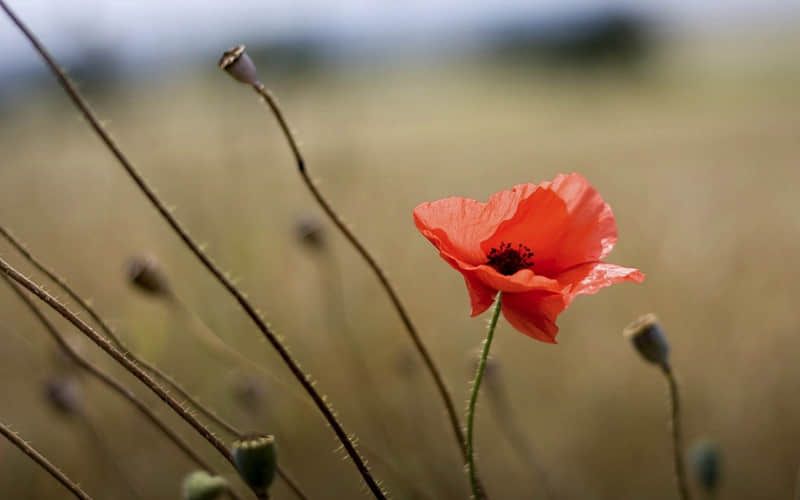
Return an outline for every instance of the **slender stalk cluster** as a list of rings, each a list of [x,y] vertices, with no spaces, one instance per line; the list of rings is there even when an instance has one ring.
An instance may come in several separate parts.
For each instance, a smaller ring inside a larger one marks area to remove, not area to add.
[[[497,412],[504,416],[507,437],[531,468],[539,469],[523,433],[510,417],[511,412],[489,364],[489,354],[501,313],[513,328],[542,342],[555,343],[557,317],[579,295],[593,294],[601,288],[625,281],[642,282],[646,277],[638,270],[604,262],[618,235],[610,208],[581,174],[560,174],[551,182],[521,184],[492,196],[487,203],[456,197],[421,204],[412,212],[416,228],[463,277],[467,287],[473,317],[491,308],[491,316],[472,382],[463,426],[445,379],[383,267],[313,182],[301,147],[273,93],[259,80],[255,64],[241,45],[225,52],[218,65],[235,79],[255,91],[277,122],[305,187],[334,226],[341,233],[381,284],[433,383],[466,470],[466,478],[459,477],[460,489],[468,483],[473,499],[484,500],[489,497],[478,470],[475,441],[477,404],[484,377],[490,380]],[[237,500],[243,484],[256,499],[270,499],[273,482],[278,478],[301,500],[309,497],[280,464],[279,439],[267,432],[245,433],[192,396],[171,375],[129,349],[100,313],[60,276],[35,256],[0,224],[0,235],[35,268],[78,305],[76,310],[0,256],[0,275],[45,329],[71,363],[121,397],[183,453],[194,469],[182,472],[181,492],[185,500],[215,500],[224,495]],[[213,260],[128,158],[42,43],[2,0],[0,7],[29,41],[78,111],[130,179],[189,252],[238,305],[303,391],[304,403],[313,406],[331,430],[373,498],[382,500],[390,496],[356,447],[357,439],[348,431],[320,389],[240,287]],[[136,289],[166,303],[177,312],[182,332],[186,327],[231,367],[250,368],[262,375],[275,377],[268,369],[229,345],[179,298],[158,262],[151,258],[133,258],[127,265],[127,280]],[[691,499],[683,453],[683,434],[678,383],[670,361],[670,346],[655,316],[647,314],[624,331],[641,357],[661,370],[669,390],[673,466],[678,492],[683,500]],[[153,394],[219,454],[230,468],[228,478],[214,470],[213,464],[135,392],[74,346],[39,306],[34,298],[59,315]],[[360,395],[381,407],[387,397],[369,372],[369,364],[343,316],[342,288],[335,277],[327,276],[328,322],[349,344],[351,359],[337,358],[340,367],[346,365],[368,389]],[[1,422],[0,433],[79,499],[91,498],[71,479]],[[693,450],[692,469],[701,486],[709,493],[717,492],[721,458],[715,446],[698,446]],[[320,222],[306,217],[296,226],[298,241],[319,256],[331,249]],[[48,402],[62,415],[85,415],[80,401],[66,384],[47,385]],[[362,447],[384,467],[403,477],[414,497],[430,497],[383,449],[375,451],[366,444]],[[103,465],[112,466],[114,457],[100,434],[87,427],[103,458]],[[379,412],[376,417],[386,443],[393,444],[392,428]],[[336,273],[334,261],[322,262],[320,275]],[[555,496],[543,478],[541,487],[550,498]],[[137,488],[129,488],[130,495],[138,496]]]

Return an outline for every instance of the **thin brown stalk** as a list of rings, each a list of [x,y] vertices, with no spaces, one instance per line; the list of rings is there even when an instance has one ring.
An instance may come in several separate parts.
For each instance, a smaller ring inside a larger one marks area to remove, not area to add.
[[[131,359],[162,382],[179,395],[207,418],[233,435],[237,434],[235,428],[198,401],[168,374],[130,350],[112,328],[89,302],[84,299],[62,278],[30,252],[9,230],[0,225],[0,234],[37,270],[43,274],[54,283],[73,300],[89,315],[109,341],[119,350],[123,352]]]
[[[7,281],[14,292],[33,314],[65,354],[78,366],[129,402],[149,421],[182,451],[191,461],[204,470],[212,474],[216,474],[210,464],[194,451],[190,445],[181,437],[166,425],[164,421],[147,406],[131,391],[120,382],[92,363],[67,342],[63,335],[26,293],[21,290],[19,285],[4,274],[3,279]]]
[[[206,427],[187,409],[164,389],[149,375],[125,355],[115,348],[111,343],[98,333],[58,300],[10,265],[4,259],[0,258],[0,271],[4,272],[12,279],[44,302],[71,323],[93,342],[144,384],[185,421],[190,425],[226,459],[235,467],[232,455],[227,446]]]
[[[660,366],[667,380],[669,388],[671,415],[670,423],[672,440],[673,456],[675,478],[679,494],[682,500],[690,500],[691,497],[688,485],[683,459],[683,451],[679,393],[677,381],[669,364],[664,363]]]
[[[306,164],[298,143],[291,130],[277,101],[268,89],[260,82],[256,82],[252,87],[264,100],[277,120],[293,154],[300,174],[304,183],[320,206],[337,228],[352,245],[374,273],[389,297],[427,369],[434,382],[444,404],[453,433],[464,460],[468,459],[465,438],[455,405],[442,375],[414,325],[406,309],[384,271],[375,258],[350,229],[315,185],[306,168]]]
[[[0,225],[0,234],[29,262],[52,281],[82,308],[90,316],[105,335],[117,348],[176,393],[202,415],[238,439],[245,434],[234,426],[214,413],[211,409],[202,404],[179,384],[169,375],[129,350],[112,328],[103,318],[92,305],[85,300],[62,278],[30,252],[9,230]],[[11,283],[15,290],[32,310],[52,335],[57,339],[61,337],[59,333],[29,298],[20,291],[15,283]],[[287,472],[279,464],[278,469],[279,476],[283,478],[301,500],[307,499],[307,497]],[[61,339],[59,344],[79,365],[84,366],[74,357],[80,355]],[[202,464],[198,464],[209,472],[213,472]]]
[[[384,499],[385,495],[356,448],[355,444],[321,394],[315,389],[313,379],[302,370],[278,337],[268,326],[256,309],[248,300],[243,292],[236,286],[202,249],[173,215],[123,153],[103,127],[90,109],[87,103],[63,72],[49,53],[33,34],[9,8],[4,0],[0,0],[0,6],[30,42],[45,62],[76,107],[80,111],[96,134],[121,165],[133,181],[188,248],[203,265],[236,300],[280,356],[291,372],[311,398],[324,418],[331,427],[347,453],[352,460],[368,487],[376,498]],[[207,438],[212,440],[212,436],[203,428]],[[119,353],[109,344],[110,351]],[[145,377],[152,382],[151,378],[142,372]],[[154,387],[161,388],[153,383]]]
[[[92,498],[85,492],[79,486],[56,467],[44,456],[26,442],[4,424],[0,422],[0,433],[32,459],[71,492],[77,498],[83,500],[92,500]]]

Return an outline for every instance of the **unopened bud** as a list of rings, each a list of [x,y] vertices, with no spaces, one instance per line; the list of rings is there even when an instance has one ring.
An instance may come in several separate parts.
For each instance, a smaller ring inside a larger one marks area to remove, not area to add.
[[[257,72],[255,65],[252,60],[245,51],[245,45],[239,45],[224,52],[218,64],[220,68],[224,70],[231,76],[239,82],[251,85],[258,83]]]
[[[715,492],[718,487],[721,475],[722,461],[721,453],[716,444],[709,440],[704,439],[696,442],[691,448],[689,454],[690,463],[694,477],[697,482],[706,492],[711,493]]]
[[[183,481],[182,490],[184,500],[215,500],[228,488],[228,484],[225,478],[218,476],[214,476],[205,471],[197,470],[187,475]]]
[[[162,296],[170,294],[170,286],[166,275],[154,258],[148,257],[137,256],[129,259],[126,268],[128,280],[134,286],[145,293]]]
[[[301,243],[313,249],[322,249],[325,245],[325,238],[324,227],[322,223],[318,218],[311,216],[302,216],[297,219],[295,226],[296,236]]]
[[[274,436],[267,435],[245,438],[235,441],[232,447],[234,462],[240,475],[256,494],[266,497],[268,489],[276,475],[277,465],[277,451]]]
[[[669,361],[669,345],[666,337],[655,315],[651,313],[640,317],[625,328],[623,333],[626,337],[630,338],[634,346],[643,358],[648,361],[666,367]]]
[[[48,402],[52,408],[61,413],[67,415],[72,415],[80,412],[82,399],[81,400],[80,389],[76,381],[71,378],[55,378],[45,382],[45,394]]]

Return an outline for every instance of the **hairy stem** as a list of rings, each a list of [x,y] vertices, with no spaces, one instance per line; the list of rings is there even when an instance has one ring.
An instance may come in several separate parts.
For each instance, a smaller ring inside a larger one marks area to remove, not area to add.
[[[56,273],[46,266],[6,229],[0,224],[0,234],[38,270],[44,274],[80,306],[95,322],[110,341],[128,357],[158,379],[205,417],[238,439],[245,435],[242,431],[217,415],[207,407],[203,405],[170,376],[129,350],[99,313]],[[112,389],[127,399],[157,427],[164,433],[194,462],[209,473],[214,473],[206,462],[193,451],[185,441],[173,432],[148,408],[141,403],[132,392],[93,365],[68,344],[60,333],[28,296],[21,291],[16,283],[9,281],[14,290],[46,328],[62,350],[79,365]],[[277,472],[299,499],[304,500],[308,498],[291,475],[278,465]],[[230,494],[237,498],[235,491]],[[7,276],[3,275],[4,279],[9,280]]]
[[[683,460],[683,451],[681,422],[679,393],[677,381],[669,364],[664,363],[660,366],[667,380],[669,388],[671,415],[670,425],[671,429],[674,468],[675,478],[680,498],[683,500],[690,500],[691,496],[689,491],[687,478]]]
[[[11,430],[4,424],[0,421],[0,433],[32,459],[71,492],[77,498],[83,500],[92,500],[92,498],[85,492],[73,481],[57,468],[50,461]]]
[[[484,340],[482,349],[471,391],[467,412],[466,448],[467,450],[467,465],[473,496],[476,499],[480,499],[485,498],[483,491],[476,475],[473,438],[474,432],[474,423],[475,411],[480,387],[485,370],[493,336],[497,325],[501,309],[501,298],[502,292],[498,292],[492,310],[492,314],[488,328],[486,339]]]
[[[214,473],[209,464],[192,449],[190,445],[174,432],[151,410],[131,391],[110,375],[105,372],[92,363],[67,342],[62,334],[25,292],[21,290],[19,285],[4,274],[3,278],[7,281],[15,293],[34,315],[63,352],[78,366],[112,390],[127,400],[157,428],[169,438],[193,462],[208,472]]]
[[[32,281],[8,264],[4,259],[0,258],[0,271],[6,273],[9,277],[35,295],[71,323],[93,342],[144,384],[185,421],[190,425],[224,457],[230,463],[235,467],[232,455],[227,446],[206,427],[185,407],[165,390],[149,375],[125,355],[119,351],[107,340],[79,318],[63,304]]]
[[[262,83],[258,82],[253,85],[254,90],[262,97],[274,115],[285,137],[294,156],[298,169],[303,181],[315,199],[326,214],[338,229],[352,245],[374,273],[389,297],[408,333],[416,350],[422,358],[425,366],[435,384],[446,410],[450,425],[452,429],[463,458],[467,460],[467,451],[465,445],[465,441],[455,404],[440,372],[429,351],[422,340],[406,309],[384,271],[375,258],[347,225],[321,193],[310,177],[303,157],[298,144],[275,98]]]
[[[83,309],[92,319],[109,341],[119,350],[123,352],[132,360],[158,379],[190,404],[199,412],[217,425],[230,433],[239,437],[239,431],[208,408],[203,405],[168,374],[130,350],[115,332],[108,322],[104,320],[94,307],[79,294],[62,278],[35,256],[7,229],[0,224],[0,234],[36,269],[54,283]]]
[[[133,181],[183,242],[202,264],[235,299],[277,352],[294,376],[311,398],[324,418],[331,427],[372,493],[377,499],[384,499],[385,495],[357,450],[355,444],[324,399],[315,388],[313,379],[302,371],[299,365],[291,356],[288,350],[269,327],[246,297],[202,249],[200,245],[191,237],[119,148],[95,116],[84,99],[59,67],[49,53],[33,34],[9,8],[4,0],[0,0],[0,6],[31,43],[46,63],[72,101],[104,144],[119,162]],[[214,438],[206,430],[207,438]],[[142,373],[148,380],[153,381],[146,374]],[[110,344],[111,351],[116,351]]]

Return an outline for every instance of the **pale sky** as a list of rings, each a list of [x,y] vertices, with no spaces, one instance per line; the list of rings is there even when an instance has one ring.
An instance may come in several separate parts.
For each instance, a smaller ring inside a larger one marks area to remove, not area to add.
[[[485,27],[494,20],[540,17],[581,8],[615,5],[631,6],[664,22],[665,26],[679,29],[702,30],[743,27],[753,24],[785,23],[787,19],[800,19],[800,2],[796,0],[617,0],[612,3],[608,0],[408,0],[401,2],[384,0],[296,0],[279,2],[275,0],[204,1],[109,0],[7,0],[10,5],[60,58],[69,58],[79,47],[98,46],[115,48],[123,57],[172,57],[184,53],[219,52],[220,48],[240,43],[292,36],[314,36],[373,47],[405,45],[424,47],[427,40],[442,40],[454,34],[468,33],[470,28]],[[32,51],[4,15],[0,17],[0,74],[31,60]]]

